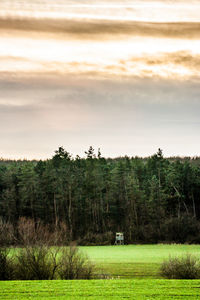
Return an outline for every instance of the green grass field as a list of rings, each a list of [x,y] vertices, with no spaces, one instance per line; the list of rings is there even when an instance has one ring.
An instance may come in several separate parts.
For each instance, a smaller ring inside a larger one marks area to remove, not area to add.
[[[116,280],[94,280],[86,281],[88,280],[72,281],[22,281],[0,282],[0,299],[21,299],[19,300],[28,299],[107,299],[174,299],[200,299],[200,280],[156,280],[148,279],[143,280],[133,279],[124,279],[120,280],[114,279]]]
[[[158,272],[161,262],[170,255],[178,256],[188,252],[200,257],[200,245],[161,245],[139,245],[117,246],[106,246],[80,247],[81,251],[87,254],[95,264],[99,274],[108,274],[110,279],[94,280],[60,281],[62,280],[48,281],[14,281],[0,282],[0,299],[55,299],[133,299],[183,299],[200,299],[200,280],[169,280],[161,279]]]
[[[135,245],[113,246],[104,246],[80,247],[80,249],[90,257],[91,261],[93,261],[96,265],[98,272],[103,274],[107,274],[114,277],[127,278],[160,278],[159,271],[160,265],[164,259],[169,257],[169,255],[173,256],[177,256],[185,254],[190,253],[200,257],[200,245],[171,245],[160,244],[156,245]]]

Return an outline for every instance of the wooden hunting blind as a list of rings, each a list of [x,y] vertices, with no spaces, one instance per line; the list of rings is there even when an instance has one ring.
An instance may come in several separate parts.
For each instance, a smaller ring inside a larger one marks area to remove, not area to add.
[[[121,232],[117,232],[116,234],[115,245],[123,245],[124,243],[124,234]]]

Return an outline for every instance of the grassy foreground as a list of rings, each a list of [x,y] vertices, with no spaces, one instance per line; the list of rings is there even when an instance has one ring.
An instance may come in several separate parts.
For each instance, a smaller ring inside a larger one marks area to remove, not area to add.
[[[0,282],[0,299],[55,299],[119,299],[183,299],[200,299],[200,280],[176,280],[154,279],[159,277],[158,269],[162,261],[170,255],[177,256],[187,253],[191,253],[200,257],[200,245],[161,245],[133,245],[123,246],[81,247],[82,252],[87,254],[96,265],[99,274],[108,274],[110,278],[116,277],[120,279],[64,281],[59,280],[53,281],[12,281]]]
[[[169,255],[174,256],[179,256],[188,253],[190,253],[200,257],[200,245],[178,245],[174,244],[170,245],[164,244],[159,244],[157,245],[135,245],[113,246],[102,246],[80,247],[82,251],[87,254],[97,267],[99,273],[106,274],[114,277],[127,278],[160,278],[159,273],[160,264],[161,264],[163,260],[169,257]]]
[[[61,280],[53,281],[20,281],[0,282],[0,299],[76,299],[184,299],[199,299],[200,295],[200,280],[154,280],[150,279],[146,280],[133,279],[124,279],[120,280],[114,279],[116,280],[101,280],[59,281]]]

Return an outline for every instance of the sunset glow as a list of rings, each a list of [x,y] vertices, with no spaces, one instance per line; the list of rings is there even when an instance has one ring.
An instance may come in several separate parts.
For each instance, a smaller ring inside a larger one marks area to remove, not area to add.
[[[1,90],[0,105],[10,119],[16,120],[19,129],[18,136],[22,140],[27,137],[24,131],[26,127],[21,124],[23,113],[18,111],[12,114],[7,106],[26,108],[33,104],[37,117],[44,133],[38,135],[34,123],[28,125],[33,131],[32,137],[36,144],[42,140],[42,136],[46,137],[55,132],[56,138],[50,146],[41,148],[42,157],[46,157],[57,143],[65,144],[64,135],[70,129],[77,140],[69,134],[69,150],[77,153],[89,144],[104,145],[107,155],[118,155],[122,152],[135,154],[143,148],[142,156],[159,146],[166,148],[171,139],[170,134],[174,132],[171,125],[167,135],[168,142],[163,140],[163,136],[152,123],[152,148],[148,140],[149,134],[144,134],[146,128],[150,127],[145,123],[152,118],[162,123],[165,132],[164,119],[154,115],[155,109],[149,120],[147,114],[149,102],[156,98],[163,97],[163,107],[156,106],[163,116],[168,111],[167,119],[171,118],[175,121],[172,110],[169,106],[169,98],[182,99],[180,104],[188,105],[189,100],[194,111],[191,115],[191,120],[197,121],[196,112],[199,92],[197,88],[200,75],[200,1],[150,1],[146,0],[138,1],[120,1],[116,0],[108,1],[92,1],[36,0],[30,1],[10,0],[1,0],[0,5],[0,84]],[[120,133],[123,127],[127,135],[136,139],[141,146],[122,147],[120,151],[114,151],[116,141],[112,139],[112,147],[109,143],[109,135],[116,136],[110,128],[115,128],[118,123],[117,118],[122,118],[119,132],[119,140],[124,138],[124,133]],[[20,150],[19,138],[15,151],[10,151],[10,156],[28,156],[27,151]],[[145,143],[141,142],[136,133],[124,128],[137,128],[136,123],[142,132],[138,136],[144,135]],[[78,135],[74,134],[78,128],[85,131],[85,140],[78,142]],[[120,116],[120,109],[125,113],[131,109],[135,118],[127,117],[123,123],[124,117]],[[115,92],[119,82],[122,103],[119,105]],[[113,116],[113,122],[109,121],[103,111],[104,105],[108,106],[108,115]],[[196,155],[198,151],[191,142],[192,148],[188,148],[189,154]],[[2,143],[3,155],[8,147],[14,148],[7,142]],[[86,134],[92,123],[97,130]],[[64,101],[64,110],[59,106],[55,109],[56,103]],[[197,127],[189,133],[191,139],[196,133]],[[99,130],[101,121],[106,124],[106,128]],[[169,146],[168,155],[175,154],[174,150]],[[182,89],[188,89],[184,96],[179,94]],[[34,149],[30,157],[40,155]],[[186,108],[181,115],[181,119],[185,120]],[[157,97],[153,93],[157,85],[158,92]],[[148,82],[144,89],[137,86],[142,87],[144,82]],[[32,93],[27,90],[36,91],[34,99]],[[108,98],[105,104],[101,97]],[[191,96],[190,89],[194,92],[194,97]],[[52,100],[55,104],[48,108]],[[24,114],[32,114],[34,109]],[[177,133],[181,137],[179,126]],[[146,107],[141,104],[144,99]],[[188,99],[184,98],[188,91]],[[128,104],[125,108],[123,100]],[[104,114],[105,120],[100,119]],[[97,99],[92,102],[91,97]],[[178,150],[178,154],[185,153]],[[172,86],[178,86],[177,90]],[[180,144],[184,143],[181,138]]]

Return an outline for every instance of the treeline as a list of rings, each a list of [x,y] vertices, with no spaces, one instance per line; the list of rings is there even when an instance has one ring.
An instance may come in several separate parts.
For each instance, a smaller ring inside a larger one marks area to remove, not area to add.
[[[58,231],[65,227],[65,237],[66,241],[76,240],[79,244],[109,244],[114,242],[115,231],[124,231],[126,243],[186,242],[191,243],[200,243],[200,162],[199,158],[192,159],[188,158],[183,159],[175,158],[165,159],[160,148],[156,154],[148,158],[130,157],[121,157],[114,159],[102,157],[99,150],[97,156],[91,146],[86,153],[86,158],[73,157],[61,146],[51,159],[43,161],[0,161],[0,235],[4,235],[12,227],[14,239],[17,242],[19,222],[24,218],[33,220],[36,228],[38,223],[49,226],[51,231]]]

